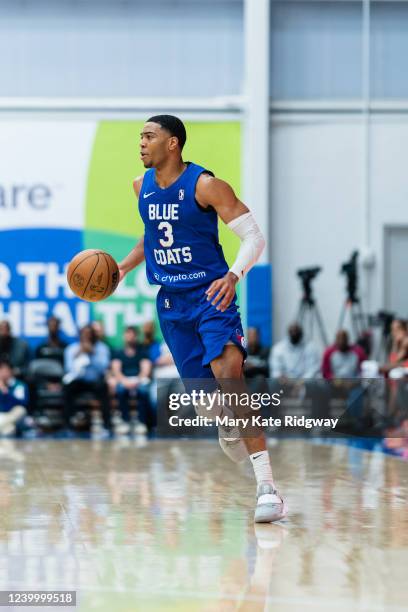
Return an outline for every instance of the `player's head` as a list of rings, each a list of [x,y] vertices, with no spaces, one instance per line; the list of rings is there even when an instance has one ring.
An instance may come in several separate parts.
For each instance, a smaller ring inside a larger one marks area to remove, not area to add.
[[[142,130],[140,143],[141,157],[143,163],[146,168],[156,167],[160,165],[172,156],[181,157],[182,150],[186,141],[186,132],[184,124],[179,118],[172,115],[159,115],[149,118]]]

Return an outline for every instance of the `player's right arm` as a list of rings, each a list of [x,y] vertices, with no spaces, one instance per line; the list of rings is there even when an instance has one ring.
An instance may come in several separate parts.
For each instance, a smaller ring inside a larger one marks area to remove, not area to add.
[[[124,277],[125,275],[143,262],[145,258],[144,253],[144,235],[136,244],[126,257],[118,264],[120,277],[119,278],[120,282]],[[133,182],[133,188],[136,196],[138,199],[143,181],[143,176],[141,176],[136,178]]]

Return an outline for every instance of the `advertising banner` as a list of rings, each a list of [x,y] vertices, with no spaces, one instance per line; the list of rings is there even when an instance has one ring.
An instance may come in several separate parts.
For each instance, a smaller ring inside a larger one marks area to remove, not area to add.
[[[133,179],[145,172],[139,157],[139,139],[143,123],[136,121],[66,121],[24,121],[0,122],[0,319],[9,319],[13,334],[27,339],[33,347],[46,335],[46,319],[53,314],[60,318],[63,333],[69,340],[77,336],[78,328],[90,320],[103,319],[108,337],[115,345],[119,342],[123,327],[155,319],[155,299],[158,288],[147,283],[144,266],[131,272],[110,298],[94,304],[84,302],[73,295],[66,283],[66,267],[73,256],[82,249],[91,248],[103,249],[119,261],[128,253],[144,231],[132,185]],[[188,137],[183,159],[201,164],[232,184],[239,194],[240,187],[241,141],[240,123],[235,122],[186,123]],[[232,263],[238,247],[237,238],[220,222],[220,237],[228,263]]]

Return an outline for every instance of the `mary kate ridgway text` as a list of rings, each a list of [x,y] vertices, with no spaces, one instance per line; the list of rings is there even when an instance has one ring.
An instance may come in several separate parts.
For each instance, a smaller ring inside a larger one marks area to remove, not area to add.
[[[304,416],[297,416],[285,415],[284,419],[271,417],[263,417],[259,415],[251,415],[250,417],[236,418],[225,416],[217,416],[213,418],[205,416],[198,416],[190,418],[173,415],[169,417],[169,425],[172,427],[210,427],[214,425],[218,426],[237,427],[243,429],[250,427],[293,427],[309,429],[316,427],[323,427],[335,429],[339,420],[334,418],[307,418]]]

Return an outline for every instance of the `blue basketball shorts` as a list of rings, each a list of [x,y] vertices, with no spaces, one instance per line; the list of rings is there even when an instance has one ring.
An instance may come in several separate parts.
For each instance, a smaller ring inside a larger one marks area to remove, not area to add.
[[[205,292],[211,283],[196,288],[180,292],[170,291],[163,287],[159,291],[157,298],[157,308],[159,320],[164,339],[170,350],[181,378],[214,378],[210,365],[211,361],[221,355],[226,344],[230,342],[238,346],[243,355],[243,361],[246,357],[245,340],[242,325],[235,297],[225,312],[218,311],[207,299]]]

